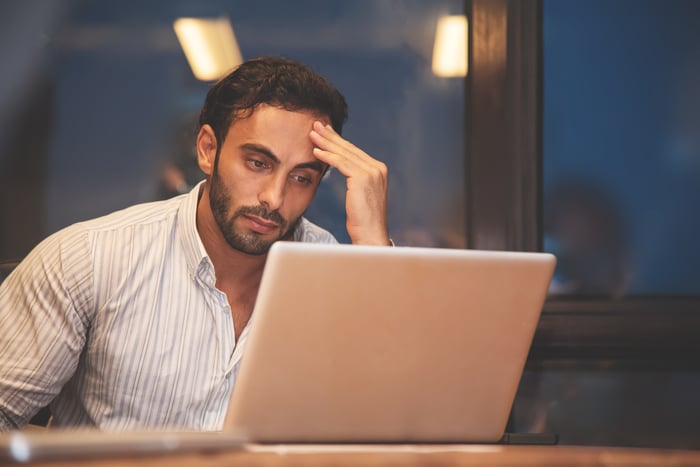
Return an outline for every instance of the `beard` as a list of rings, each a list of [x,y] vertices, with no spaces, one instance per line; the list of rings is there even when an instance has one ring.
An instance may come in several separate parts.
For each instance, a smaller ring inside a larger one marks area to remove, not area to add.
[[[233,248],[244,253],[257,256],[267,254],[273,243],[279,240],[287,240],[293,236],[293,232],[301,218],[295,219],[291,224],[277,211],[270,211],[263,205],[239,207],[230,217],[228,212],[231,205],[231,194],[219,177],[216,166],[210,182],[210,206],[215,220],[227,243]],[[235,221],[245,215],[253,215],[277,224],[280,233],[277,237],[270,239],[262,238],[262,235],[255,232],[240,232],[236,230]]]

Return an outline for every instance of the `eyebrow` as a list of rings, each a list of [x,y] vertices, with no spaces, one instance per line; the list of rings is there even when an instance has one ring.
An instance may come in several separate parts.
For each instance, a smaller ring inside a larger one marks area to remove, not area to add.
[[[261,154],[268,158],[276,164],[281,164],[280,160],[271,150],[264,146],[253,143],[245,143],[240,146],[242,149]],[[325,171],[325,164],[318,160],[308,162],[299,164],[294,167],[296,169],[303,169],[307,168],[322,173]]]

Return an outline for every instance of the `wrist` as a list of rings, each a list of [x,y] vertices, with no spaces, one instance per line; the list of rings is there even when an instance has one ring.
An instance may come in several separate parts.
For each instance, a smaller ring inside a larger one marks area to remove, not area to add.
[[[357,245],[384,246],[394,247],[396,245],[391,238],[387,236],[388,237],[382,238],[351,238],[352,244]]]

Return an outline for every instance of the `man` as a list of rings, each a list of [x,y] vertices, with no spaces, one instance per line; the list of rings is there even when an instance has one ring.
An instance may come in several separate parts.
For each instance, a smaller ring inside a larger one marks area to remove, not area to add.
[[[222,427],[268,250],[276,240],[336,242],[332,235],[302,217],[328,167],[334,167],[347,178],[346,206],[348,234],[354,244],[390,245],[386,224],[387,168],[340,136],[347,113],[344,97],[327,81],[296,62],[272,57],[247,61],[211,89],[202,108],[196,146],[198,162],[207,179],[189,193],[169,200],[135,206],[97,219],[73,225],[47,238],[32,251],[0,287],[0,430],[21,427],[43,406],[51,402],[52,426],[96,426],[105,430],[156,427],[214,431]]]

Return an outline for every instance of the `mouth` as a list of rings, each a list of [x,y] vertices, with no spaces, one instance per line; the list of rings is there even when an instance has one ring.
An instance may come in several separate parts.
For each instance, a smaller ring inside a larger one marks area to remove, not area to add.
[[[258,233],[263,234],[271,233],[279,228],[279,224],[256,216],[250,215],[243,215],[242,217],[245,219],[250,229]]]

